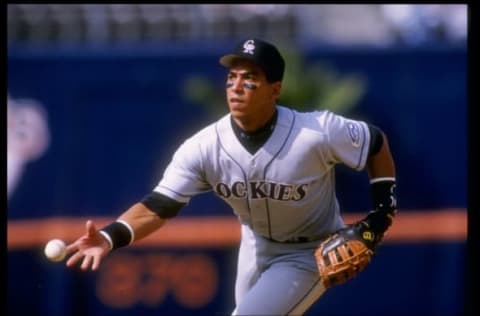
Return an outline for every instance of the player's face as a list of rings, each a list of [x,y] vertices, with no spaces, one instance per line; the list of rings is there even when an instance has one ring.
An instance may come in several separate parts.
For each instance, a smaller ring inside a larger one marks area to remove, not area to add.
[[[238,60],[233,64],[228,73],[226,85],[226,96],[230,111],[234,119],[241,121],[241,125],[247,129],[255,129],[255,127],[261,127],[273,114],[277,98],[279,97],[281,86],[281,82],[270,83],[266,80],[265,73],[261,67],[251,62],[244,60]]]

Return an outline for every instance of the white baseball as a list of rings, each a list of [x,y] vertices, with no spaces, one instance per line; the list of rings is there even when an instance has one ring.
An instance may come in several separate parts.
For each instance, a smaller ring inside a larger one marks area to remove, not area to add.
[[[46,245],[44,251],[46,257],[51,261],[52,261],[56,262],[61,261],[65,258],[66,254],[66,246],[65,242],[59,239],[51,239]]]

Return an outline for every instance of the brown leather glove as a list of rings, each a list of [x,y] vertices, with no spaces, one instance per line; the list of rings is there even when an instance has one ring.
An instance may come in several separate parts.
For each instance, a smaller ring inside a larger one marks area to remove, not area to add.
[[[369,227],[367,223],[361,221],[341,229],[336,232],[322,241],[314,253],[319,273],[323,283],[326,288],[342,284],[356,276],[360,272],[364,270],[370,262],[376,247],[383,236],[377,236]]]

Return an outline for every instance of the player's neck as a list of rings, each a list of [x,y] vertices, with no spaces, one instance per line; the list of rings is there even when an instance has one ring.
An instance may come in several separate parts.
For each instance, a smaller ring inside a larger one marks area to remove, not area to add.
[[[255,133],[264,129],[268,127],[272,122],[276,116],[277,110],[275,107],[273,111],[264,116],[260,119],[257,117],[253,119],[249,118],[240,118],[232,116],[233,121],[237,126],[239,128],[243,131],[247,133]]]
[[[270,137],[274,130],[278,116],[278,111],[275,111],[273,115],[269,121],[262,127],[253,132],[243,131],[234,120],[231,116],[231,122],[233,130],[237,138],[243,146],[250,154],[254,155],[267,141]]]

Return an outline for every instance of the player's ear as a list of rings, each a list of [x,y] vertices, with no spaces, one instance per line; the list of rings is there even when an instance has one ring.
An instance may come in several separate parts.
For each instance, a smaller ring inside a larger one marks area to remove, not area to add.
[[[277,99],[279,98],[281,93],[282,83],[281,81],[278,81],[273,83],[272,82],[273,94],[276,100]]]

